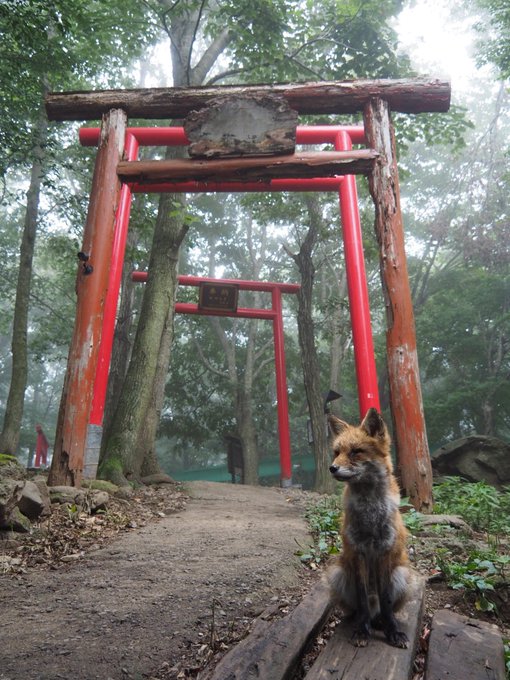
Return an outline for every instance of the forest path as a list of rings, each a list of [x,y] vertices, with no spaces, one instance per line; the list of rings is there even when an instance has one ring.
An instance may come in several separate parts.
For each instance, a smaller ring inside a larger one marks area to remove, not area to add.
[[[18,578],[5,576],[0,579],[0,680],[124,680],[157,677],[178,677],[179,673],[209,640],[214,607],[215,634],[220,637],[244,619],[248,622],[269,605],[289,595],[299,585],[299,564],[296,555],[296,541],[305,546],[310,540],[303,514],[303,503],[293,491],[195,481],[186,486],[192,496],[186,509],[119,538],[115,542],[55,571],[31,571]]]

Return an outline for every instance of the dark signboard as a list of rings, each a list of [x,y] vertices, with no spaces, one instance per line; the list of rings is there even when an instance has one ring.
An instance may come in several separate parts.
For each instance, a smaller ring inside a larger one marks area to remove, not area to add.
[[[199,287],[199,309],[220,312],[236,312],[238,300],[238,286],[233,284],[210,283],[202,282]]]

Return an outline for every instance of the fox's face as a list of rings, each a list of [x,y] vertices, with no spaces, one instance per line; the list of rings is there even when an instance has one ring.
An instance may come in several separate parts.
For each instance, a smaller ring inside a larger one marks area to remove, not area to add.
[[[334,435],[333,448],[335,458],[329,470],[337,481],[369,483],[377,477],[391,473],[392,469],[390,454],[390,437],[387,429],[380,415],[375,408],[370,408],[360,426],[352,426],[333,416],[329,416],[329,425]]]

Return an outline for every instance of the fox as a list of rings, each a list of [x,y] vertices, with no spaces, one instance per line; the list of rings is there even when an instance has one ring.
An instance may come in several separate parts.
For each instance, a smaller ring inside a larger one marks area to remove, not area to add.
[[[377,409],[370,407],[359,426],[350,425],[330,413],[328,419],[333,438],[332,445],[335,458],[329,469],[335,480],[344,483],[342,529],[343,550],[330,567],[328,577],[336,601],[347,615],[352,615],[356,622],[351,641],[356,647],[365,647],[369,642],[373,628],[382,629],[388,642],[395,647],[406,648],[409,642],[406,634],[399,629],[395,613],[405,602],[411,575],[407,550],[407,532],[399,511],[400,491],[394,472],[390,453],[391,439],[387,428]]]

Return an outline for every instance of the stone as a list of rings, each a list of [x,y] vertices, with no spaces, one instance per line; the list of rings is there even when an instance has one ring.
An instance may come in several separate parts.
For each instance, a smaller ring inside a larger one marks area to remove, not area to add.
[[[431,460],[434,473],[441,476],[459,476],[471,482],[485,481],[499,489],[510,483],[510,444],[493,437],[478,435],[473,435],[450,442],[431,454]]]
[[[106,491],[96,490],[92,490],[87,496],[87,505],[90,513],[94,514],[100,510],[105,510],[108,505],[110,497]]]
[[[32,521],[36,521],[41,516],[45,513],[47,515],[51,513],[50,509],[49,496],[46,503],[39,490],[38,485],[31,481],[26,481],[22,490],[21,497],[18,502],[18,507],[22,514]]]
[[[174,484],[176,483],[174,479],[168,475],[164,473],[154,473],[156,474],[149,475],[141,478],[141,482],[146,485],[170,484]]]
[[[86,490],[75,487],[63,486],[53,486],[49,487],[49,491],[51,502],[66,503],[74,504],[82,506],[84,503]]]
[[[31,522],[26,516],[22,514],[18,507],[16,506],[11,511],[0,523],[0,529],[9,529],[12,531],[20,533],[29,533],[31,529]]]
[[[4,526],[4,522],[9,518],[11,513],[18,503],[21,497],[24,482],[9,478],[0,479],[0,527],[9,528]]]
[[[8,478],[20,480],[26,478],[26,469],[18,462],[17,457],[6,454],[0,454],[0,478]]]

